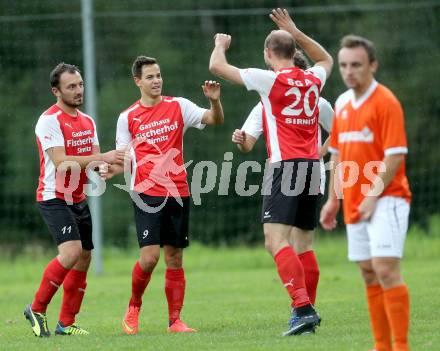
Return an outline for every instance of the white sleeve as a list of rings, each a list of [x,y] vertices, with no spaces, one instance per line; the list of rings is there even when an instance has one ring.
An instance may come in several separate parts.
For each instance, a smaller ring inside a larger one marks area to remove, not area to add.
[[[257,139],[259,138],[259,137],[263,132],[262,120],[263,116],[263,107],[261,102],[260,102],[252,109],[241,129],[241,130]]]
[[[45,115],[40,117],[35,128],[35,132],[41,144],[43,150],[45,151],[50,148],[53,147],[65,146],[65,141],[56,115]]]
[[[321,97],[320,97],[318,101],[318,110],[319,108],[318,122],[323,128],[326,132],[330,133],[332,127],[333,121],[334,112],[332,107],[330,103],[325,99]]]
[[[130,144],[132,140],[132,136],[128,128],[128,113],[121,113],[118,119],[117,125],[116,136],[116,149],[120,149]]]
[[[93,124],[94,128],[93,145],[95,146],[99,146],[99,142],[97,128],[94,120],[92,119],[94,118],[90,118]]]
[[[174,99],[176,99],[180,105],[183,119],[184,123],[184,130],[189,129],[187,128],[193,127],[199,129],[203,129],[206,125],[202,123],[203,116],[207,109],[198,106],[192,102],[184,98],[179,97]]]
[[[246,86],[247,90],[253,90],[257,91],[261,95],[268,95],[276,79],[276,73],[272,71],[253,68],[246,69],[240,69],[239,71],[242,79]]]
[[[320,79],[321,83],[320,91],[321,89],[321,92],[326,82],[327,74],[325,70],[322,66],[314,66],[310,68],[305,71],[311,73],[319,79]]]

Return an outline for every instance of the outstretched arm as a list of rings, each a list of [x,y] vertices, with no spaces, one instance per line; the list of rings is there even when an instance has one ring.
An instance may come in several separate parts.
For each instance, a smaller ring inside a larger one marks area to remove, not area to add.
[[[57,169],[61,163],[66,162],[76,162],[83,170],[87,167],[90,162],[94,162],[119,163],[123,163],[123,157],[118,154],[116,150],[112,150],[105,153],[94,153],[88,156],[78,156],[66,155],[65,148],[57,146],[47,149],[47,153]]]
[[[231,36],[226,34],[216,34],[214,38],[215,46],[211,55],[209,65],[209,69],[211,73],[217,76],[229,81],[240,85],[244,85],[244,83],[237,67],[230,65],[227,61],[225,54],[229,47],[231,42]]]
[[[215,81],[206,81],[202,87],[205,97],[209,99],[210,105],[210,109],[205,112],[202,118],[202,123],[210,125],[219,124],[224,124],[224,115],[222,105],[220,100],[221,84]]]
[[[280,29],[284,30],[290,33],[298,44],[315,63],[315,66],[320,66],[324,68],[328,77],[329,76],[333,66],[333,59],[327,51],[317,42],[298,29],[286,9],[277,8],[277,9],[272,10],[272,14],[269,15],[270,17]]]

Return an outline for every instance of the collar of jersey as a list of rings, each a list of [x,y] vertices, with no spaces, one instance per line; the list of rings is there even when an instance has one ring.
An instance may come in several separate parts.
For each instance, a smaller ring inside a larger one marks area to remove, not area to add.
[[[56,107],[58,111],[57,112],[57,113],[62,114],[71,118],[74,118],[75,119],[79,117],[80,113],[80,112],[77,108],[76,110],[77,114],[78,115],[74,116],[66,112],[61,108],[57,105],[55,104]]]
[[[378,85],[378,83],[374,78],[372,82],[366,91],[359,99],[355,99],[355,95],[353,90],[351,88],[351,102],[353,109],[358,109],[373,93]]]
[[[143,109],[146,110],[150,110],[156,107],[163,102],[163,96],[161,96],[161,99],[159,103],[155,105],[151,106],[146,106],[142,104],[140,98],[138,101],[139,106]]]

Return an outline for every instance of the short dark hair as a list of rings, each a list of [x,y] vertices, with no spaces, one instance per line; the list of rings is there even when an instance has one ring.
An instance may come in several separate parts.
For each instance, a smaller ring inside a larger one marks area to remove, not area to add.
[[[303,70],[310,68],[310,64],[303,52],[297,49],[293,57],[294,63],[295,66]]]
[[[74,65],[61,62],[51,71],[50,76],[50,83],[51,87],[54,87],[59,88],[59,84],[61,75],[65,72],[72,73],[77,73],[81,74],[81,72],[78,67]]]
[[[155,58],[144,56],[138,56],[135,60],[132,65],[132,73],[133,77],[140,78],[142,77],[142,67],[145,65],[150,65],[157,64],[157,60]]]
[[[374,45],[373,42],[363,37],[351,34],[345,36],[341,39],[340,46],[341,50],[343,48],[352,48],[363,47],[367,53],[368,57],[370,63],[374,62],[377,60],[376,55],[376,50]]]
[[[296,50],[296,46],[294,38],[290,35],[280,35],[279,31],[272,31],[267,37],[265,41],[265,48],[271,49],[275,54],[277,56],[284,59],[292,59],[294,55]]]

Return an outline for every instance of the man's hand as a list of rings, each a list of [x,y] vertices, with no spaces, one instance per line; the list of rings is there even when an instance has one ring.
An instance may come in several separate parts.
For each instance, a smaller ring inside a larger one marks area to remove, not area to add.
[[[211,81],[205,81],[203,86],[202,87],[205,97],[212,101],[218,101],[220,97],[221,90],[221,86],[218,82],[210,80]]]
[[[233,132],[232,137],[232,142],[236,144],[242,145],[245,143],[246,139],[246,134],[244,131],[237,129]]]
[[[102,180],[108,180],[115,176],[116,172],[116,168],[117,166],[105,163],[104,163],[99,166],[98,172]]]
[[[106,180],[111,178],[109,175],[109,164],[104,162],[98,166],[98,170],[97,170],[101,178],[101,179]]]
[[[333,200],[329,199],[325,204],[321,210],[320,217],[320,222],[322,227],[326,230],[333,230],[336,226],[337,225],[336,216],[339,210],[340,206],[339,200],[335,199]]]
[[[374,212],[375,211],[378,198],[375,196],[368,196],[363,199],[363,200],[359,206],[358,209],[360,216],[360,220],[365,221],[370,219]]]
[[[272,14],[269,15],[270,17],[281,30],[284,30],[288,32],[294,36],[294,35],[298,30],[298,29],[293,21],[290,16],[287,10],[278,8],[272,10]]]
[[[122,154],[120,151],[121,150],[112,150],[101,154],[102,160],[103,161],[109,164],[114,164],[114,163],[123,165],[124,160],[124,156],[125,150]]]
[[[217,33],[214,37],[215,45],[217,47],[222,47],[224,50],[225,52],[230,47],[231,41],[232,39],[230,35],[225,34],[221,33]]]

